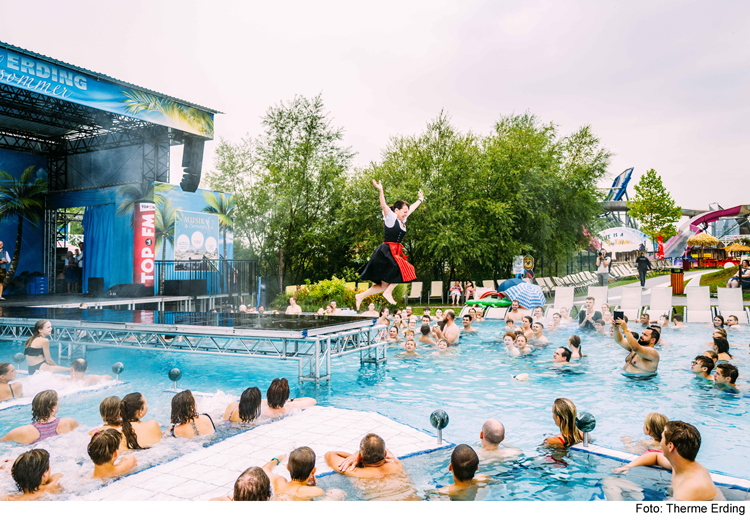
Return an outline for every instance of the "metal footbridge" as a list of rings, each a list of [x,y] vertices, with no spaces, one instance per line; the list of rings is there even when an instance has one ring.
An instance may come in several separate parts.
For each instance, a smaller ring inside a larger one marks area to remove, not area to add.
[[[195,354],[228,356],[257,359],[299,362],[299,381],[319,383],[331,380],[331,362],[333,358],[359,353],[360,363],[380,363],[386,361],[386,345],[381,337],[384,326],[377,326],[373,317],[227,313],[182,312],[135,310],[48,308],[14,308],[5,308],[0,319],[0,340],[25,341],[30,337],[37,320],[48,320],[52,323],[51,354],[56,347],[59,361],[83,357],[93,348],[105,347],[143,351],[171,352],[179,355]]]

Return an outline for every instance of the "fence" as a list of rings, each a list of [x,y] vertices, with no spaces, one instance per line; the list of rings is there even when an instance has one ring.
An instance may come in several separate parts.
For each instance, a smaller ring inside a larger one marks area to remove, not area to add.
[[[253,260],[202,259],[202,260],[176,260],[156,261],[155,265],[155,293],[161,293],[169,295],[224,295],[235,296],[253,294],[256,289],[257,262]],[[179,281],[179,292],[174,292],[172,287],[167,281]]]

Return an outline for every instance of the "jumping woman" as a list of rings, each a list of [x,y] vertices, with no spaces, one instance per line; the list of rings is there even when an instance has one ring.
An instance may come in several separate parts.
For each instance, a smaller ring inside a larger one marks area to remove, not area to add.
[[[402,241],[406,232],[405,222],[408,217],[418,206],[424,202],[424,195],[420,189],[418,196],[418,201],[411,205],[401,200],[397,200],[392,207],[387,204],[384,196],[382,183],[374,180],[373,184],[379,192],[379,197],[384,219],[384,241],[375,251],[368,262],[360,271],[360,279],[371,281],[375,284],[366,291],[355,296],[358,311],[362,301],[368,297],[382,292],[384,298],[391,304],[395,305],[396,301],[392,297],[392,292],[397,283],[407,283],[416,279],[414,267],[408,263],[403,253]]]

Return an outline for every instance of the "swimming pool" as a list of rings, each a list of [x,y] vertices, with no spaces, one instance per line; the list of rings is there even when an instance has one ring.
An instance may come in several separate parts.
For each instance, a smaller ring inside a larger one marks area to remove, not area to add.
[[[99,426],[98,404],[105,396],[140,391],[149,401],[149,417],[168,425],[172,394],[163,392],[172,385],[166,373],[175,366],[184,372],[179,387],[217,394],[199,401],[199,410],[216,416],[249,385],[265,389],[274,377],[288,377],[294,396],[311,396],[321,404],[381,413],[409,425],[431,432],[429,413],[437,407],[446,410],[451,418],[444,437],[454,443],[476,443],[483,421],[494,416],[506,425],[506,442],[522,449],[527,455],[536,454],[543,437],[558,433],[551,416],[552,401],[561,396],[571,399],[580,411],[590,411],[598,419],[592,441],[603,446],[623,450],[622,434],[642,438],[642,422],[648,412],[655,411],[696,425],[704,439],[697,459],[712,471],[745,478],[750,477],[750,452],[745,448],[750,400],[741,393],[726,393],[698,380],[689,372],[690,360],[705,349],[711,330],[710,325],[691,325],[683,330],[664,329],[659,376],[648,380],[635,380],[623,377],[620,370],[626,354],[607,336],[583,335],[583,351],[588,357],[565,369],[553,368],[551,361],[553,347],[565,344],[576,327],[550,332],[551,346],[525,358],[510,358],[499,340],[504,326],[499,322],[488,321],[477,325],[479,334],[463,336],[459,347],[451,348],[452,356],[405,360],[394,358],[401,346],[390,346],[388,363],[360,365],[356,355],[333,359],[331,385],[297,384],[297,362],[270,362],[223,357],[101,349],[88,351],[89,370],[93,373],[110,373],[110,366],[118,360],[126,364],[121,378],[127,385],[62,398],[59,417],[71,416],[87,427]],[[86,454],[87,428],[48,442],[54,472],[70,473],[71,487],[84,487],[73,477],[87,474],[90,463]],[[198,449],[207,441],[167,440],[141,457],[146,465],[168,461],[185,452]],[[746,346],[750,340],[750,328],[730,330],[729,342],[740,345],[732,349],[743,384],[750,366]],[[31,421],[29,407],[0,411],[0,434]],[[0,343],[0,361],[10,361],[14,353],[22,350],[22,344]],[[15,457],[28,448],[6,444],[0,445],[0,457]],[[7,477],[0,477],[0,493],[14,490]],[[525,383],[511,379],[511,375],[526,372],[531,376]],[[48,385],[61,384],[50,378]],[[232,430],[218,435],[232,435]]]

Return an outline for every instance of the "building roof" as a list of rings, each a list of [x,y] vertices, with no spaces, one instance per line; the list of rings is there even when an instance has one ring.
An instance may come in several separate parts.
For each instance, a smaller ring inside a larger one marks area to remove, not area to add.
[[[128,83],[110,76],[92,71],[28,50],[0,41],[0,47],[37,58],[71,70],[77,71],[99,80],[104,80],[121,85],[125,87],[132,88],[161,97],[169,99],[178,103],[198,109],[211,114],[222,114],[222,112],[202,106],[139,86],[134,84]]]

